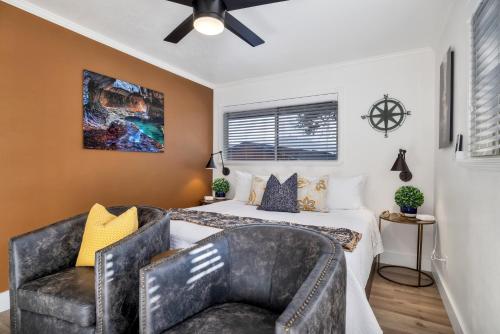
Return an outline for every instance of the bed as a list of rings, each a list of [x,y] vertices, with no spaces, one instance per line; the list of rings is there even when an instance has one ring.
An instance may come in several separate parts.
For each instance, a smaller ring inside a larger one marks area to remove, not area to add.
[[[278,221],[283,221],[307,225],[312,225],[338,227],[344,227],[362,233],[362,238],[353,252],[346,252],[347,274],[347,297],[346,334],[357,334],[382,333],[381,329],[368,302],[365,292],[365,287],[369,279],[374,258],[383,251],[382,243],[375,216],[370,210],[363,208],[355,210],[333,210],[327,213],[317,212],[310,212],[292,213],[261,211],[254,206],[235,200],[229,200],[203,206],[190,208],[192,210],[211,212]],[[176,220],[171,220],[171,248],[185,248],[194,244],[198,241],[219,231],[219,229]]]

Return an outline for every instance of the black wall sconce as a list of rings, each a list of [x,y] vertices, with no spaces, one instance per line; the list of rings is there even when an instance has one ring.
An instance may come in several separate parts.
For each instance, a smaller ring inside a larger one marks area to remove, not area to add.
[[[398,156],[394,164],[391,169],[391,171],[400,171],[399,175],[401,180],[405,182],[409,182],[412,178],[412,174],[406,162],[406,157],[405,159],[406,151],[407,150],[400,149],[398,155]]]
[[[222,174],[226,176],[230,174],[230,172],[229,168],[225,167],[224,164],[223,158],[222,151],[217,152],[213,153],[212,153],[210,158],[206,165],[205,169],[210,169],[212,170],[217,168],[213,158],[214,156],[215,155],[220,154],[222,163]]]

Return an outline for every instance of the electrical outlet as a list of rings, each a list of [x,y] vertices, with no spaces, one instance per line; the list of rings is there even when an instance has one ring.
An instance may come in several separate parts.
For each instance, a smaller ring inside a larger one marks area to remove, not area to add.
[[[434,265],[443,268],[441,269],[445,269],[447,265],[448,257],[445,255],[441,255],[440,257],[436,256],[435,252],[433,252],[431,256],[431,261]]]

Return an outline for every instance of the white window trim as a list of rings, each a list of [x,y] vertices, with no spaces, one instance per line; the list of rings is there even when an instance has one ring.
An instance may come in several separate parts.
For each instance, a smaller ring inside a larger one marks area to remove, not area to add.
[[[500,157],[493,157],[489,158],[479,157],[479,158],[467,156],[463,158],[457,158],[456,161],[460,166],[467,168],[479,169],[484,170],[491,170],[500,172]]]
[[[256,160],[244,160],[240,161],[232,160],[224,160],[224,164],[228,166],[296,166],[305,167],[312,166],[310,167],[327,166],[339,166],[343,164],[343,161],[337,160],[264,160],[260,161]]]

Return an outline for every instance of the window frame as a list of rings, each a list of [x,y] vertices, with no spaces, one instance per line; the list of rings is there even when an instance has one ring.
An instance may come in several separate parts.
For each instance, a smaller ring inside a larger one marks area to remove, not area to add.
[[[475,56],[474,33],[474,19],[479,10],[484,2],[489,0],[481,0],[475,5],[468,21],[468,31],[469,35],[468,50],[467,54],[469,67],[468,90],[468,117],[467,132],[468,134],[467,139],[468,143],[467,156],[466,160],[474,160],[481,163],[475,165],[482,165],[484,160],[484,162],[489,161],[495,163],[499,163],[495,160],[500,160],[500,150],[498,154],[486,155],[475,155],[472,148],[472,142],[474,134],[473,124],[473,120],[475,108],[475,95],[474,91],[475,83]],[[498,56],[500,58],[500,50]],[[498,97],[500,102],[500,94]],[[500,124],[499,126],[499,132],[500,130]]]
[[[233,160],[224,158],[225,165],[244,166],[281,166],[285,167],[292,166],[336,166],[344,164],[342,151],[343,135],[342,129],[343,125],[343,117],[339,117],[339,109],[342,104],[341,93],[342,89],[336,89],[332,92],[328,92],[296,97],[288,97],[236,104],[224,105],[219,105],[217,116],[217,127],[213,129],[217,132],[217,139],[215,143],[214,149],[224,151],[224,114],[228,112],[238,112],[280,107],[336,101],[337,103],[337,160]]]
[[[482,1],[479,1],[469,8],[469,17],[466,23],[467,27],[467,40],[465,54],[468,70],[466,82],[467,87],[466,90],[466,111],[467,115],[466,120],[466,128],[464,131],[464,142],[465,146],[464,155],[455,157],[454,159],[459,166],[466,168],[476,169],[488,171],[498,171],[500,167],[500,156],[472,156],[471,151],[472,126],[473,106],[474,101],[473,92],[473,82],[474,78],[473,69],[474,64],[473,57],[473,18],[475,14],[480,7]]]

